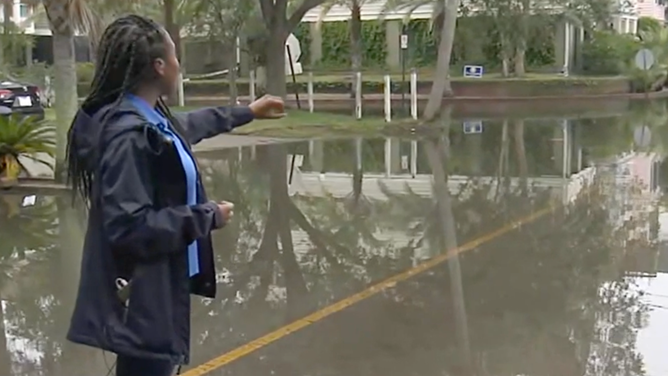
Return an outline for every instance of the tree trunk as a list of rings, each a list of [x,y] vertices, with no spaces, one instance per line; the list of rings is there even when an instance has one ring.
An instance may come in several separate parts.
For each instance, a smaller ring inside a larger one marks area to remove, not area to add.
[[[4,69],[4,66],[9,63],[6,58],[7,57],[6,53],[7,49],[6,49],[10,37],[10,33],[12,24],[13,6],[13,0],[3,0],[3,11],[5,16],[4,19],[3,28],[0,43],[0,69]]]
[[[509,43],[508,39],[501,30],[500,43],[501,48],[502,70],[502,75],[504,78],[510,76],[510,64]]]
[[[445,126],[445,135],[437,141],[427,141],[426,150],[429,163],[433,176],[433,192],[441,225],[440,229],[441,243],[445,248],[445,252],[451,254],[448,260],[448,267],[450,278],[454,310],[456,334],[463,361],[459,365],[466,369],[470,369],[472,365],[472,358],[470,350],[470,344],[460,262],[456,250],[458,246],[456,227],[456,220],[454,216],[448,184],[448,161],[450,157],[450,146],[449,135],[450,121],[449,116],[444,118]]]
[[[267,39],[267,45],[265,51],[266,71],[265,69],[266,79],[266,89],[268,94],[285,98],[287,93],[285,67],[286,61],[286,57],[285,47],[287,36],[284,31],[280,32],[273,30],[273,34]]]
[[[164,20],[165,28],[174,42],[177,56],[180,60],[182,54],[181,47],[180,28],[176,23],[174,19],[174,14],[176,9],[175,0],[163,0]],[[177,90],[169,95],[169,103],[173,105],[177,103],[178,99],[178,88]]]
[[[457,16],[460,0],[443,0],[445,3],[445,11],[444,24],[441,31],[436,72],[436,78],[433,84],[424,113],[424,120],[429,121],[434,119],[440,109],[444,95],[452,96],[452,91],[449,74],[450,62],[453,46],[456,28]]]
[[[361,8],[358,0],[353,0],[352,3],[350,25],[351,61],[352,73],[362,70],[362,31]]]
[[[525,59],[526,43],[524,39],[520,38],[517,45],[515,50],[514,63],[514,70],[515,76],[519,77],[523,77],[525,74]]]
[[[507,176],[506,172],[508,169],[508,153],[509,147],[508,124],[508,119],[503,121],[502,131],[500,153],[498,161],[497,176],[495,191],[495,200],[500,200],[500,199],[504,193],[502,189],[504,187],[505,177]]]
[[[270,210],[276,210],[276,216],[281,247],[281,255],[279,261],[283,271],[284,280],[286,284],[287,302],[287,323],[292,321],[304,315],[303,307],[306,302],[305,296],[308,292],[303,274],[297,261],[293,245],[291,226],[290,198],[288,194],[287,167],[287,153],[284,146],[276,145],[268,149],[271,163],[271,169],[270,184],[271,188],[270,197]]]
[[[233,106],[237,105],[238,96],[237,77],[236,63],[236,59],[231,59],[228,67],[229,89],[229,95],[230,105]]]
[[[519,37],[518,35],[515,48],[514,67],[514,72],[516,76],[521,77],[525,75],[525,54],[527,46],[526,40],[527,41],[529,30],[528,25],[530,14],[529,15],[530,7],[530,1],[522,0],[519,19]]]
[[[75,61],[74,35],[73,30],[70,26],[63,26],[59,31],[52,27],[53,54],[54,56],[54,89],[56,100],[55,106],[56,118],[56,129],[57,133],[56,138],[57,144],[55,177],[58,181],[64,179],[67,137],[67,133],[78,107],[76,66]],[[62,7],[47,8],[47,12],[52,9],[63,11]]]
[[[351,88],[351,98],[355,98],[356,92],[356,88],[358,87],[356,71],[357,72],[361,71],[362,65],[362,48],[361,44],[362,32],[361,9],[360,5],[357,0],[353,0],[351,10],[351,18],[349,21],[349,28],[351,55],[351,72],[353,78]]]
[[[528,167],[526,151],[524,139],[524,120],[519,119],[514,121],[514,141],[517,161],[518,165],[520,181],[520,186],[523,194],[527,194],[529,189],[528,182]]]

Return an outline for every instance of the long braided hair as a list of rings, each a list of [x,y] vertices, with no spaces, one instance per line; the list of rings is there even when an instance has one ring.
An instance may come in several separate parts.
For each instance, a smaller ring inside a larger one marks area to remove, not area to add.
[[[160,25],[150,19],[135,15],[129,15],[117,19],[106,28],[100,40],[94,76],[89,93],[81,107],[84,112],[91,115],[106,105],[119,105],[125,94],[135,91],[139,86],[158,78],[154,68],[155,59],[166,57],[165,31]],[[78,158],[74,120],[69,130],[67,151],[68,183],[72,186],[75,197],[79,194],[84,201],[89,206],[94,169],[90,168],[90,161],[86,162]],[[159,99],[157,108],[175,127],[177,131],[183,131],[163,100]],[[104,121],[99,121],[100,128],[104,127]],[[102,134],[102,129],[96,131]]]

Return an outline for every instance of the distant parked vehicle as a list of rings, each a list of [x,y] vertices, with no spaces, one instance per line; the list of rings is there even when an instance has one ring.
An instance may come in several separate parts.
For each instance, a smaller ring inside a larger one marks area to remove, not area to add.
[[[0,81],[0,106],[11,109],[13,114],[17,114],[34,117],[37,121],[44,119],[45,113],[42,103],[41,94],[38,86],[8,80]]]

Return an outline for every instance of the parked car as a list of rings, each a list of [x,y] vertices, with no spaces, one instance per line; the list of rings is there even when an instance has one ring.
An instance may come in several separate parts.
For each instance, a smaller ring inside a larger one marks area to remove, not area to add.
[[[34,85],[21,83],[7,80],[8,81],[0,81],[0,106],[11,109],[14,114],[17,114],[34,117],[40,120],[44,119],[45,113],[42,103],[40,89]]]

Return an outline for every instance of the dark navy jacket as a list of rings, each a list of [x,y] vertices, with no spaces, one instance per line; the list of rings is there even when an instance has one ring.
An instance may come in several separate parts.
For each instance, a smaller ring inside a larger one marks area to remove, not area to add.
[[[79,110],[75,122],[75,138],[72,145],[77,151],[79,162],[94,175],[91,192],[91,202],[81,268],[80,285],[68,335],[70,341],[129,356],[168,360],[176,364],[187,364],[189,360],[190,330],[190,293],[212,298],[216,295],[216,276],[210,231],[223,225],[216,203],[208,202],[201,181],[198,177],[198,206],[186,206],[187,190],[184,172],[175,145],[141,115],[126,99],[117,106],[106,106],[92,115]],[[252,121],[252,112],[246,107],[230,108],[209,108],[178,115],[182,138],[190,145]],[[200,273],[191,279],[188,270],[187,245],[196,240],[199,246]],[[118,297],[115,282],[118,277],[133,281],[127,310]]]

